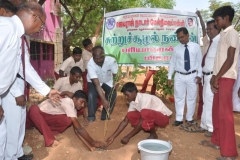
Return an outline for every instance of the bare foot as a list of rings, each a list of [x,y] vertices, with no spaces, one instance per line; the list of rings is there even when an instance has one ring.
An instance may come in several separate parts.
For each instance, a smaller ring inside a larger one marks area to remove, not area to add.
[[[58,144],[59,146],[59,141],[55,140],[54,141],[51,146],[53,148],[57,146]]]
[[[64,138],[62,136],[60,133],[54,136],[57,141],[59,141]]]
[[[158,138],[157,134],[150,134],[150,136],[146,139],[158,139]]]

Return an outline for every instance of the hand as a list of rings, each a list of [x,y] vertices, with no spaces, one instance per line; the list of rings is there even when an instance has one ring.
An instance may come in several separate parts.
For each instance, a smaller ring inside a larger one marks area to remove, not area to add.
[[[26,105],[26,99],[24,95],[22,95],[20,96],[15,98],[16,102],[17,105],[23,107]]]
[[[117,82],[114,84],[114,89],[117,90],[120,84],[121,83]]]
[[[106,143],[99,141],[94,141],[92,145],[97,148],[105,148],[106,147]]]
[[[197,76],[195,79],[197,84],[201,83],[201,78]]]
[[[48,95],[48,98],[52,101],[54,105],[60,105],[61,99],[60,101],[61,97],[60,94],[62,93],[54,89],[51,89],[51,90]]]
[[[109,137],[106,141],[107,145],[108,146],[113,143],[114,139],[113,137]]]
[[[1,105],[0,106],[0,121],[1,121],[4,115],[4,111]]]
[[[200,19],[201,15],[200,11],[196,11],[196,13]]]
[[[216,76],[212,76],[211,81],[210,79],[211,88],[213,93],[217,93],[218,89],[218,78],[217,80]]]
[[[171,87],[172,85],[172,80],[168,80],[168,86]]]
[[[108,112],[109,108],[109,104],[110,105],[108,101],[105,99],[103,101],[102,99],[102,104],[106,111]]]
[[[128,143],[130,139],[128,137],[124,137],[121,141],[122,144],[127,144]]]
[[[239,87],[238,94],[239,99],[240,97],[240,89]]]

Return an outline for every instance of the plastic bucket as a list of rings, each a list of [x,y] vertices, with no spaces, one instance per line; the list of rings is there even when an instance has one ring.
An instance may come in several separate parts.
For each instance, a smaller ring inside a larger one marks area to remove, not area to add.
[[[139,142],[138,144],[138,148],[140,151],[141,156],[141,160],[168,160],[169,154],[169,153],[172,149],[172,146],[170,142],[168,142],[160,140],[148,139],[149,140],[144,140]]]

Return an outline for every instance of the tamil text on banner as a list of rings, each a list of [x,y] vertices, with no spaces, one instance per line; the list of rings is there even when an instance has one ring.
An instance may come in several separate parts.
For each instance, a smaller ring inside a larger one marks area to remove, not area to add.
[[[119,64],[127,64],[131,63],[131,58],[129,58],[129,54],[133,58],[137,58],[139,64],[146,65],[155,65],[159,66],[164,65],[168,65],[171,58],[172,53],[175,46],[179,44],[175,31],[180,27],[186,27],[189,32],[190,41],[194,42],[199,43],[199,30],[196,13],[164,9],[144,8],[133,8],[107,13],[105,15],[105,20],[103,30],[103,45],[106,54],[112,54],[116,55],[119,53],[121,54]]]

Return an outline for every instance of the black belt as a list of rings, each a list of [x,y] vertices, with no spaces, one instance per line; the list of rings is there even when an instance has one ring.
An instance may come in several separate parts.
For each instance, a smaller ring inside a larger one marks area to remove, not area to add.
[[[196,72],[196,70],[193,71],[185,73],[177,71],[176,72],[184,75],[188,75]]]
[[[23,80],[25,79],[20,76],[22,75],[17,74],[17,78],[19,78]]]
[[[203,72],[203,75],[209,75],[213,74],[213,70],[212,72],[208,72],[208,73]]]

